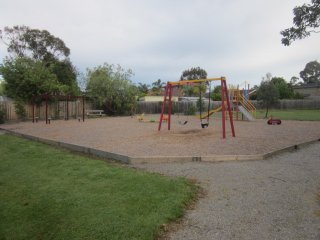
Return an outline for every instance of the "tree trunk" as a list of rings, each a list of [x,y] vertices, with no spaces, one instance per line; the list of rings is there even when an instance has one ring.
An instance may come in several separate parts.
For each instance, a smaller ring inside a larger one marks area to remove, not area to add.
[[[265,119],[268,118],[268,114],[269,106],[268,108],[267,106],[266,111]]]

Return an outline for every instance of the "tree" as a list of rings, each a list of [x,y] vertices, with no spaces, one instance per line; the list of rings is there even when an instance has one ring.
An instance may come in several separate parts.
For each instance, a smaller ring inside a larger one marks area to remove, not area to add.
[[[152,83],[152,89],[151,87],[152,93],[152,94],[158,96],[156,95],[160,95],[163,90],[163,87],[164,83],[160,80],[162,79],[160,79],[156,80],[156,81]]]
[[[180,81],[189,80],[206,79],[207,77],[207,72],[203,69],[199,67],[194,67],[190,69],[188,69],[183,71],[181,77],[180,76]],[[191,84],[188,86],[183,86],[183,90],[186,96],[197,96],[200,94],[200,90],[203,95],[206,91],[206,85],[204,84],[202,84],[198,86],[194,86]]]
[[[217,85],[216,87],[215,85],[213,92],[212,90],[211,96],[212,100],[217,101],[221,101],[221,85]]]
[[[12,64],[7,64],[7,67],[11,65],[12,66],[16,63],[28,62],[28,64],[35,63],[42,66],[42,68],[46,68],[51,73],[56,76],[57,84],[59,87],[61,93],[74,95],[80,92],[76,79],[78,73],[68,57],[70,53],[70,49],[66,47],[64,43],[61,39],[54,36],[45,30],[32,29],[26,26],[14,26],[13,28],[5,27],[3,31],[0,31],[0,38],[7,46],[7,50],[9,54],[5,61],[6,63],[12,62]],[[27,79],[19,79],[22,81],[27,81]],[[47,81],[44,77],[42,81]],[[7,81],[6,76],[3,80]],[[9,69],[5,70],[8,72]],[[45,83],[40,84],[44,85]]]
[[[53,93],[61,93],[62,88],[66,88],[61,84],[59,84],[56,75],[51,72],[41,61],[37,61],[29,58],[22,58],[12,59],[6,58],[3,63],[0,67],[0,73],[3,77],[5,81],[5,93],[9,96],[16,99],[18,101],[30,102],[33,96],[43,94],[48,92]]]
[[[105,63],[104,64],[96,67],[92,69],[87,69],[86,77],[87,79],[87,93],[89,97],[93,100],[97,107],[103,108],[105,112],[112,115],[131,114],[135,106],[136,102],[136,96],[138,92],[137,87],[133,85],[130,79],[133,73],[130,69],[128,70],[123,69],[120,65],[115,66]]]
[[[61,39],[51,35],[48,31],[44,30],[32,29],[26,26],[14,26],[13,28],[5,27],[3,31],[0,30],[0,38],[8,47],[8,51],[12,58],[17,58],[15,57],[31,58],[37,60],[43,61],[47,63],[55,60],[64,59],[68,57],[70,53],[70,49],[66,47],[65,43]]]
[[[282,99],[288,99],[292,98],[294,94],[293,92],[293,88],[288,84],[284,78],[278,77],[274,77],[271,79],[271,83],[273,83],[278,91],[279,93],[279,98]]]
[[[5,89],[5,85],[4,81],[0,80],[0,96],[4,94]]]
[[[293,27],[281,31],[281,35],[283,36],[282,41],[281,39],[283,45],[288,46],[294,41],[298,39],[302,39],[311,35],[311,33],[319,33],[315,30],[320,26],[320,0],[311,0],[311,4],[303,4],[302,6],[298,6],[293,9],[294,18],[293,19]]]
[[[308,84],[309,83],[320,83],[320,63],[316,61],[312,61],[308,63],[307,63],[303,71],[300,72],[300,76],[304,81],[304,82]]]
[[[258,90],[257,93],[257,99],[263,108],[266,108],[266,112],[265,117],[266,119],[268,116],[268,112],[270,107],[271,107],[277,103],[279,99],[279,94],[277,89],[274,84],[270,81],[266,80],[262,80]]]
[[[139,97],[143,97],[147,95],[149,92],[150,86],[147,84],[139,82],[137,88],[139,93]]]

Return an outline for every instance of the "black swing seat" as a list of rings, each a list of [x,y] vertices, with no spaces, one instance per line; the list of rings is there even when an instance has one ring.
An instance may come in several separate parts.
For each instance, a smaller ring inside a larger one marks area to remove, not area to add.
[[[203,128],[207,128],[209,125],[209,123],[201,123],[201,127]]]
[[[185,125],[189,122],[187,120],[183,122],[181,121],[177,122],[181,125]]]

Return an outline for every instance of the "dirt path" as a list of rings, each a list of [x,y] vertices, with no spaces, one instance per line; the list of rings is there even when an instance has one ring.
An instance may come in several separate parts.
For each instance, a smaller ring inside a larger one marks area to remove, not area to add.
[[[194,162],[189,163],[147,164],[134,166],[149,171],[158,172],[168,175],[181,176],[198,179],[202,187],[207,191],[207,195],[199,201],[194,210],[188,210],[182,225],[177,231],[170,234],[170,239],[253,239],[286,239],[290,240],[301,239],[320,239],[320,204],[316,194],[320,192],[320,143],[316,143],[303,149],[289,153],[285,153],[264,161],[231,162],[213,163]]]

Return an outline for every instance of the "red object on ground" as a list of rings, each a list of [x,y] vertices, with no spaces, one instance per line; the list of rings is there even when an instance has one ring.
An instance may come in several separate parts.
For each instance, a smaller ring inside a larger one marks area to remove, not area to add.
[[[266,122],[270,125],[280,125],[281,124],[281,120],[279,119],[272,119],[272,117]]]

